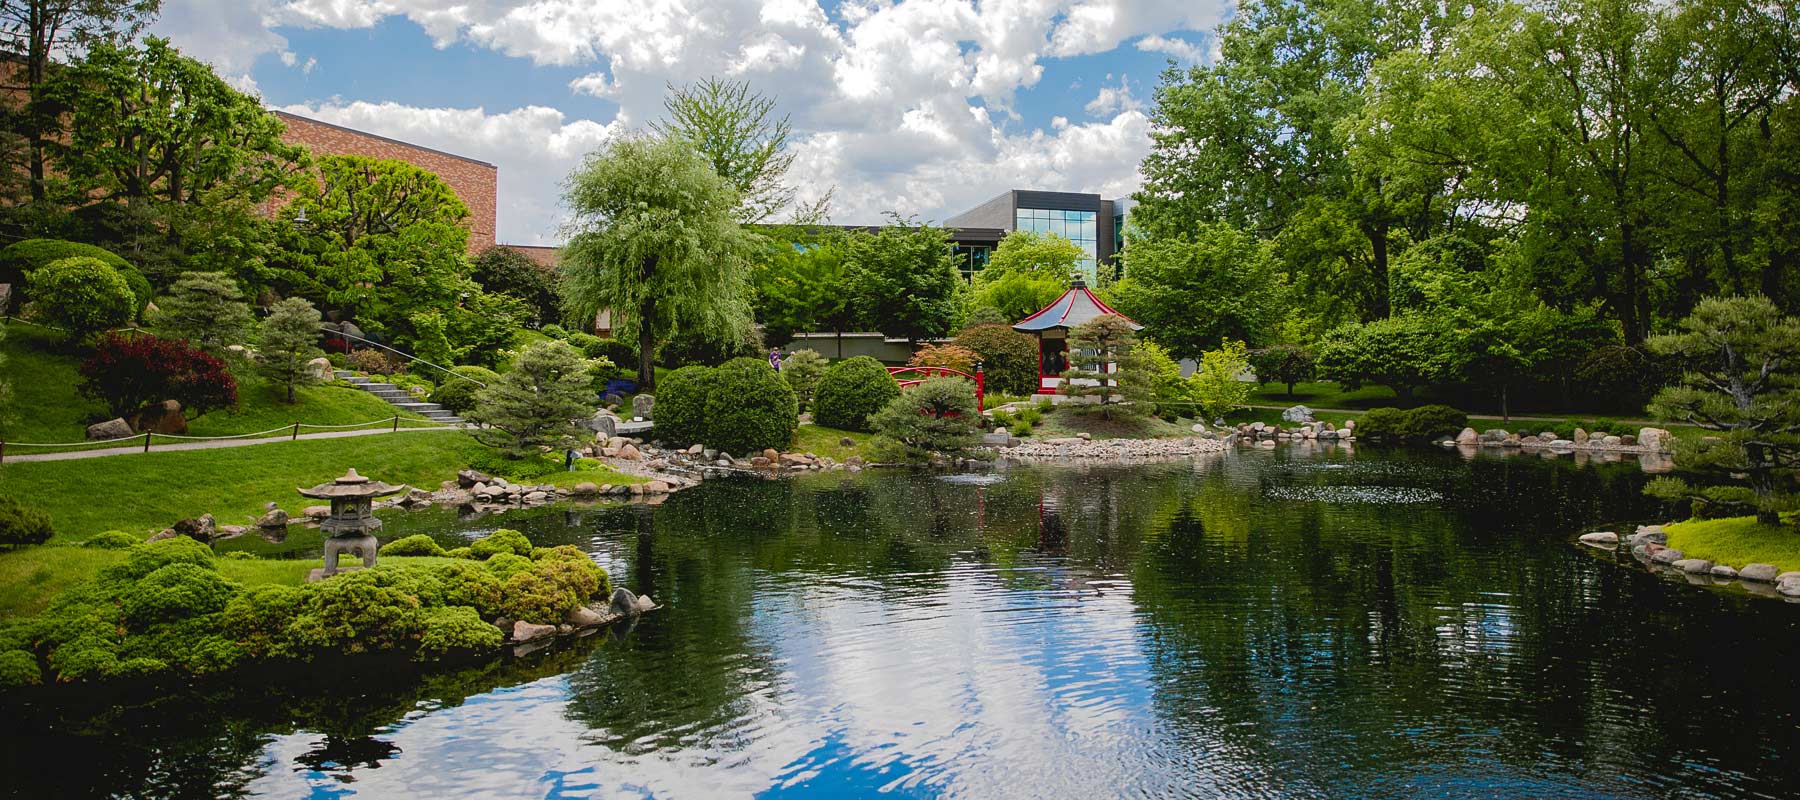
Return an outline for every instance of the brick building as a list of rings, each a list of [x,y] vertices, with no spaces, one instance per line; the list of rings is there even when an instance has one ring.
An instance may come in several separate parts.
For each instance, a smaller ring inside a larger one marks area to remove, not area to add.
[[[496,244],[497,214],[497,167],[493,164],[277,110],[272,112],[286,124],[285,142],[307,146],[314,154],[337,155],[352,155],[401,160],[437,174],[452,188],[470,211],[468,250],[472,255]]]

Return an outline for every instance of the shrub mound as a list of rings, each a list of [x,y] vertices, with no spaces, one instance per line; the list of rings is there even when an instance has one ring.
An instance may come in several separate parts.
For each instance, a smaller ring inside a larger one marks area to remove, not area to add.
[[[1468,423],[1466,414],[1449,406],[1435,404],[1408,410],[1389,407],[1371,409],[1356,421],[1355,433],[1358,439],[1412,441],[1428,440],[1436,437],[1456,435]]]
[[[52,325],[62,327],[79,336],[126,325],[136,313],[137,301],[127,280],[119,271],[101,260],[88,257],[71,257],[52,262],[31,272],[27,282],[30,314]]]
[[[898,443],[903,449],[907,460],[926,461],[934,454],[953,457],[964,454],[978,442],[980,417],[973,386],[966,380],[954,377],[932,378],[907,389],[871,420],[882,437]]]
[[[447,552],[434,540],[425,534],[416,534],[392,541],[380,547],[378,552],[382,555],[395,556],[444,556]]]
[[[739,358],[723,364],[714,371],[706,404],[706,433],[703,442],[708,446],[731,453],[747,453],[770,448],[785,449],[791,445],[797,425],[798,403],[795,391],[774,369],[759,359]]]
[[[15,290],[15,303],[23,299],[27,273],[66,258],[81,257],[98,260],[117,271],[128,283],[139,311],[149,302],[152,292],[149,281],[124,258],[108,250],[91,244],[63,240],[39,238],[19,241],[0,249],[0,283],[12,283]]]
[[[955,344],[979,354],[984,364],[987,391],[1015,395],[1032,395],[1039,389],[1039,349],[1035,337],[1014,331],[1004,324],[984,324],[965,329],[955,340]]]
[[[84,547],[103,549],[120,550],[128,548],[141,543],[142,537],[132,535],[123,531],[109,530],[91,537],[83,543]]]
[[[27,506],[8,496],[0,495],[0,546],[11,547],[43,544],[54,534],[51,518],[43,511]]]
[[[475,407],[475,394],[485,385],[491,384],[499,379],[498,373],[483,367],[473,366],[458,366],[450,370],[455,374],[472,380],[460,380],[446,376],[428,395],[428,402],[436,403],[459,415],[466,413]]]
[[[899,385],[880,362],[871,357],[859,356],[833,364],[820,379],[814,395],[814,419],[817,424],[838,429],[864,431],[870,430],[868,418],[878,413],[901,394]]]
[[[270,585],[244,587],[222,576],[210,548],[185,537],[131,546],[122,561],[58,596],[44,615],[0,626],[0,686],[144,676],[167,672],[204,676],[259,659],[305,659],[325,654],[395,651],[423,660],[495,648],[505,637],[493,621],[503,616],[546,624],[562,622],[577,606],[611,588],[605,571],[575,547],[534,548],[522,533],[504,529],[474,543],[496,563],[389,564],[298,587]],[[493,566],[504,566],[507,578],[497,577]]]
[[[655,393],[656,401],[654,411],[656,437],[672,442],[693,444],[706,438],[706,405],[713,379],[713,369],[701,366],[690,366],[676,369],[660,380]]]

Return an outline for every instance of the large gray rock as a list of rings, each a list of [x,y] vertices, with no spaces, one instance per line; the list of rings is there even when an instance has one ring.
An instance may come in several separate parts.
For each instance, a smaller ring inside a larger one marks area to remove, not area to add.
[[[1661,526],[1641,526],[1627,539],[1627,543],[1633,545],[1650,544],[1667,545],[1668,536]]]
[[[1687,573],[1708,573],[1712,570],[1713,564],[1710,560],[1693,558],[1685,558],[1672,562],[1671,566]]]
[[[1583,543],[1593,545],[1616,545],[1619,541],[1618,533],[1607,531],[1599,531],[1580,535],[1579,540]]]
[[[1776,587],[1777,592],[1784,596],[1791,597],[1800,596],[1800,577],[1794,577],[1781,580]]]
[[[129,424],[122,418],[116,418],[88,426],[86,430],[86,439],[95,441],[110,440],[131,437],[134,433]]]
[[[457,482],[460,487],[466,489],[474,488],[479,484],[488,484],[494,482],[494,478],[484,473],[471,469],[464,469],[457,472]]]
[[[633,397],[632,406],[634,417],[639,417],[648,420],[653,418],[654,396],[649,394],[638,394]]]
[[[573,494],[584,496],[588,496],[595,495],[600,493],[600,487],[592,482],[583,481],[576,484],[572,488]]]
[[[535,624],[520,620],[514,623],[511,632],[511,639],[516,642],[525,642],[553,636],[557,633],[557,626]]]
[[[1641,446],[1656,451],[1668,451],[1673,436],[1668,430],[1654,427],[1645,427],[1640,429],[1637,435],[1637,443]]]
[[[610,597],[608,612],[612,615],[636,616],[640,610],[635,594],[622,587],[618,587]]]
[[[1282,416],[1283,421],[1298,423],[1309,423],[1313,421],[1313,413],[1311,409],[1303,405],[1295,405],[1284,410]]]
[[[335,368],[328,358],[320,357],[306,361],[305,369],[307,376],[312,380],[318,382],[326,382],[332,380],[335,376]]]
[[[603,440],[610,439],[617,436],[620,419],[609,411],[603,410],[597,412],[587,421],[587,427],[596,433],[596,437]]]
[[[1650,559],[1655,563],[1667,565],[1671,565],[1675,562],[1685,558],[1685,553],[1678,549],[1666,548],[1655,552]]]
[[[577,629],[599,626],[605,623],[608,619],[599,612],[586,606],[578,606],[567,615],[565,623]]]
[[[203,543],[210,543],[219,536],[215,519],[212,514],[207,513],[195,518],[184,519],[174,524],[171,529],[178,534],[187,536]]]
[[[261,528],[285,528],[289,523],[289,514],[270,502],[268,510],[257,520],[257,526]]]
[[[1763,563],[1754,563],[1745,566],[1738,571],[1738,577],[1743,580],[1763,582],[1774,582],[1781,572],[1775,565]]]
[[[1737,577],[1738,573],[1735,569],[1727,565],[1714,565],[1711,569],[1711,573],[1715,578],[1726,579],[1731,579]]]
[[[1497,444],[1507,441],[1510,435],[1509,432],[1503,429],[1489,429],[1482,432],[1479,439],[1482,443]]]

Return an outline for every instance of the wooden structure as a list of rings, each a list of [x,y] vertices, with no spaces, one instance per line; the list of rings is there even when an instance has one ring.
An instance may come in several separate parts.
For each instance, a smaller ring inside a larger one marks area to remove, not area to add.
[[[1013,330],[1036,335],[1039,340],[1040,357],[1038,394],[1047,395],[1056,394],[1063,380],[1062,375],[1068,368],[1068,334],[1071,329],[1100,316],[1115,315],[1125,319],[1134,330],[1142,330],[1143,326],[1117,312],[1094,295],[1081,278],[1077,277],[1066,292],[1050,305],[1012,326]]]

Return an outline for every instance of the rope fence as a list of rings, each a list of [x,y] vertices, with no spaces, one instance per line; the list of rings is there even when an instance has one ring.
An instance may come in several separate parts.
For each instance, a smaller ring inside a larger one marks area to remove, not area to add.
[[[8,450],[14,448],[63,448],[58,452],[81,452],[87,449],[98,449],[142,446],[142,452],[150,452],[154,441],[161,439],[194,442],[239,440],[263,437],[272,439],[283,433],[288,434],[290,440],[297,440],[303,430],[345,430],[386,424],[391,432],[398,432],[403,426],[410,430],[442,429],[447,430],[460,429],[460,425],[435,422],[427,419],[396,416],[356,423],[332,425],[297,422],[268,430],[241,434],[205,436],[192,436],[149,432],[113,439],[65,443],[11,442],[0,440],[0,464],[4,462]]]

